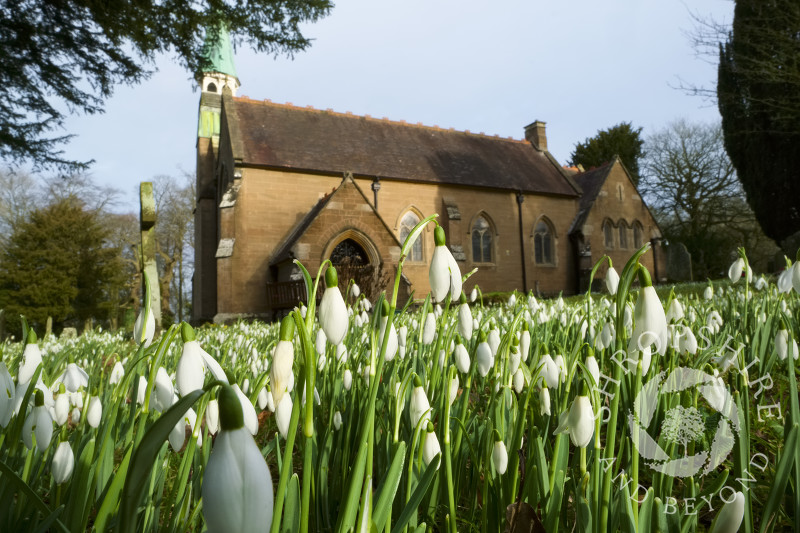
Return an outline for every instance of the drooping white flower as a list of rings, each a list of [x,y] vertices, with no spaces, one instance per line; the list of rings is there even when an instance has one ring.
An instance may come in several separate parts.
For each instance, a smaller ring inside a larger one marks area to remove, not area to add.
[[[550,416],[551,414],[551,404],[549,390],[547,387],[542,387],[539,392],[540,396],[540,414]]]
[[[558,387],[560,380],[560,370],[558,366],[549,354],[546,354],[541,357],[538,365],[541,369],[537,383],[537,386],[541,387],[543,381],[546,387]]]
[[[280,335],[279,340],[275,348],[270,371],[270,386],[275,404],[279,405],[284,395],[288,389],[290,379],[293,377],[292,371],[294,358],[294,347],[292,343],[295,328],[294,319],[290,316],[285,316],[281,322]]]
[[[333,419],[334,426],[337,431],[341,429],[342,423],[342,417],[341,412],[337,410],[334,414]]]
[[[88,375],[84,370],[77,366],[74,362],[70,362],[65,370],[55,381],[55,383],[63,383],[66,389],[71,392],[76,392],[81,387],[88,387]]]
[[[755,289],[761,291],[765,289],[768,285],[767,281],[766,280],[762,274],[756,281],[754,285]]]
[[[559,354],[554,360],[554,364],[555,363],[559,370],[559,377],[561,383],[566,383],[567,373],[566,363],[563,355]]]
[[[345,389],[345,390],[349,391],[351,389],[352,381],[352,373],[349,369],[345,369],[343,373],[343,385]]]
[[[674,323],[680,320],[685,316],[683,308],[678,298],[673,298],[670,302],[668,309],[666,313],[666,318],[668,323]]]
[[[480,336],[479,343],[476,349],[476,364],[481,377],[485,377],[494,366],[494,355],[489,344],[485,339],[485,335],[481,331]]]
[[[64,392],[59,394],[55,401],[54,413],[55,417],[54,418],[57,425],[61,426],[67,421],[70,410],[70,405],[68,393]]]
[[[451,406],[458,394],[459,384],[459,379],[456,373],[452,379],[451,379],[449,387],[449,397],[448,399]]]
[[[521,356],[519,352],[519,346],[512,344],[511,350],[509,354],[508,367],[510,376],[516,372],[520,365],[521,360]]]
[[[475,302],[477,299],[478,294],[477,289],[478,288],[473,287],[470,294],[470,302]]]
[[[779,293],[787,293],[791,291],[793,286],[792,283],[793,268],[790,267],[785,270],[778,275],[777,285]]]
[[[252,435],[256,435],[258,432],[258,418],[253,405],[249,398],[243,393],[238,385],[234,384],[232,387],[240,401],[243,413],[244,426],[249,430]]]
[[[469,341],[471,338],[473,330],[473,318],[470,308],[462,294],[462,298],[463,300],[458,309],[458,332],[465,340]]]
[[[499,333],[497,329],[492,325],[489,332],[487,340],[492,352],[492,355],[495,356],[499,347],[501,341]]]
[[[156,374],[155,382],[154,395],[150,397],[155,400],[154,406],[158,411],[163,412],[169,409],[173,403],[174,397],[174,389],[172,381],[164,368],[165,367],[159,367]]]
[[[291,395],[285,394],[276,408],[275,414],[276,424],[281,435],[284,439],[287,437],[290,424],[293,405]]]
[[[5,428],[10,420],[15,411],[16,388],[12,378],[4,362],[0,361],[0,426]]]
[[[70,479],[74,468],[74,454],[68,441],[62,441],[59,444],[54,455],[51,466],[51,470],[54,480],[57,485],[63,484]]]
[[[798,360],[798,345],[796,340],[790,337],[788,332],[781,323],[781,327],[778,331],[775,338],[775,343],[776,351],[781,360],[785,360],[789,353],[790,345],[792,351],[793,359]]]
[[[338,287],[338,277],[336,270],[333,266],[329,266],[326,271],[325,278],[326,288],[321,301],[319,309],[319,317],[320,325],[324,331],[329,342],[334,345],[341,344],[347,332],[349,319],[346,305]]]
[[[53,422],[49,411],[44,403],[44,396],[41,390],[36,390],[34,398],[34,406],[32,410],[28,412],[26,419],[23,426],[22,435],[23,442],[29,450],[33,447],[32,437],[35,433],[37,449],[41,452],[46,451],[50,443],[53,432]]]
[[[441,453],[441,448],[437,437],[434,431],[432,423],[428,422],[428,429],[425,433],[423,447],[423,459],[426,466],[428,466],[435,457]]]
[[[679,344],[680,347],[679,352],[686,354],[696,354],[698,348],[698,344],[695,336],[691,330],[688,326],[683,326]]]
[[[613,266],[609,266],[605,276],[605,283],[608,291],[611,296],[616,294],[619,282],[619,276]]]
[[[215,435],[219,430],[219,409],[218,400],[212,399],[207,403],[205,415],[206,425],[210,435]]]
[[[731,282],[736,284],[741,277],[744,271],[745,267],[745,263],[743,258],[739,257],[731,264],[728,270],[728,276]]]
[[[519,367],[513,375],[513,380],[512,382],[514,389],[518,394],[522,392],[525,383],[525,379],[524,374],[521,368]]]
[[[398,349],[398,343],[397,332],[393,322],[389,326],[388,338],[386,340],[386,344],[384,356],[385,361],[391,361],[396,356]],[[382,343],[385,335],[388,318],[389,304],[384,299],[379,332],[378,343]]]
[[[149,310],[150,302],[146,302],[140,311],[134,324],[133,340],[138,344],[144,343],[145,348],[149,347],[152,343],[155,332],[155,319],[153,313]],[[147,315],[146,322],[145,321],[145,314]]]
[[[432,312],[428,312],[426,315],[422,338],[422,343],[425,345],[430,345],[434,338],[436,331],[436,322],[434,314]]]
[[[559,425],[553,434],[569,433],[573,445],[577,447],[586,447],[591,440],[594,429],[594,414],[590,400],[587,396],[577,396],[573,401],[569,411],[561,414],[559,420]]]
[[[101,420],[102,414],[102,404],[98,396],[91,396],[88,402],[86,417],[86,421],[91,427],[96,428],[98,427]]]
[[[585,365],[587,369],[592,377],[594,381],[593,387],[599,387],[600,379],[600,371],[599,366],[596,359],[593,354],[587,357]]]
[[[326,348],[327,338],[324,329],[318,329],[315,341],[315,349],[318,355],[322,356],[325,354]]]
[[[529,355],[531,338],[530,333],[527,322],[524,322],[522,331],[520,337],[520,350],[522,361],[525,362],[527,361]]]
[[[465,346],[461,343],[461,339],[458,337],[454,351],[454,357],[456,366],[459,371],[465,374],[469,372],[470,365],[470,361],[468,352]]]
[[[444,229],[437,224],[434,233],[435,247],[429,270],[429,280],[433,297],[436,302],[440,302],[444,300],[449,293],[452,301],[456,299],[461,295],[462,283],[460,270],[452,254],[445,244],[445,236]]]
[[[268,466],[253,438],[244,425],[241,404],[232,388],[225,386],[220,394],[220,416],[222,429],[216,439],[203,475],[202,489],[203,513],[209,533],[232,532],[249,533],[262,532],[271,522],[274,503],[272,480]]]
[[[734,496],[732,501],[726,502],[722,507],[716,517],[712,526],[711,533],[735,533],[739,531],[744,516],[745,506],[745,499],[742,491],[737,491]]]
[[[23,353],[22,361],[17,374],[17,384],[25,384],[29,383],[38,366],[42,361],[41,350],[37,343],[37,338],[33,328],[29,329],[25,347]]]
[[[120,361],[116,361],[112,370],[110,374],[109,383],[112,385],[116,385],[121,381],[125,374],[123,365]]]
[[[354,282],[351,288],[351,292],[354,298],[358,298],[359,297],[361,293],[360,288],[357,283]]]
[[[409,414],[412,426],[413,427],[417,426],[421,419],[423,420],[423,428],[426,420],[430,420],[430,405],[426,394],[419,377],[415,375],[414,380],[415,384],[412,390],[409,407]]]
[[[705,300],[710,300],[712,299],[714,294],[713,289],[711,285],[709,285],[704,289],[703,296]]]
[[[492,463],[497,474],[502,476],[506,472],[508,464],[508,454],[504,443],[500,437],[499,432],[494,429],[494,443],[492,453]]]
[[[653,345],[653,351],[663,356],[668,346],[668,331],[665,313],[654,287],[643,282],[643,286],[638,295],[634,315],[634,329],[628,344],[628,359],[638,359],[638,352],[642,352]],[[643,375],[647,371],[643,362]]]

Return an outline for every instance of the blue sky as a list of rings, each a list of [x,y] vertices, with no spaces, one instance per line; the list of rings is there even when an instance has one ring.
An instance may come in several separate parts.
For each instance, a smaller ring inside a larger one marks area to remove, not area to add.
[[[245,45],[236,48],[236,65],[241,85],[239,96],[318,107],[522,139],[524,126],[535,120],[546,121],[549,150],[564,165],[576,143],[625,120],[642,129],[645,136],[678,118],[708,122],[720,119],[715,104],[673,88],[680,80],[713,86],[717,67],[696,55],[686,34],[693,27],[691,12],[730,22],[734,3],[729,0],[637,0],[485,1],[463,0],[340,0],[327,18],[306,27],[305,34],[315,40],[310,48],[291,57],[256,54]],[[66,157],[96,160],[91,172],[98,182],[115,186],[125,193],[119,211],[138,211],[137,184],[161,174],[174,175],[194,171],[197,116],[199,93],[191,76],[167,56],[158,59],[158,72],[139,86],[118,88],[102,115],[70,117],[66,124],[67,132],[78,134],[65,148]]]

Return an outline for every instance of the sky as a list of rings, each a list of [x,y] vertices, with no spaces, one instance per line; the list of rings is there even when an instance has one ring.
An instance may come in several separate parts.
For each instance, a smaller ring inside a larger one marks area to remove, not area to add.
[[[237,95],[326,109],[522,139],[525,125],[537,120],[546,121],[548,148],[558,161],[567,165],[575,144],[623,121],[642,128],[645,137],[681,117],[690,121],[717,122],[720,116],[714,103],[675,88],[682,82],[713,87],[717,66],[696,54],[686,33],[693,28],[692,13],[730,22],[734,8],[732,0],[558,0],[339,0],[328,17],[304,26],[304,34],[314,40],[310,48],[291,57],[254,53],[246,44],[235,47],[235,62],[241,86]],[[141,85],[118,87],[101,115],[69,117],[64,127],[76,136],[64,149],[64,156],[80,160],[95,160],[90,172],[97,182],[119,188],[123,194],[118,211],[138,211],[138,183],[162,175],[194,173],[199,91],[191,75],[166,55],[157,60],[157,72]]]

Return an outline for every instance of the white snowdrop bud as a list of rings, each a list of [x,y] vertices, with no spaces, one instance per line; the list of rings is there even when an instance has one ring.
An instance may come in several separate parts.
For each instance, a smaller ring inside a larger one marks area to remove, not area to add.
[[[219,431],[219,409],[218,400],[212,399],[207,403],[205,416],[206,424],[209,434],[214,435]]]
[[[345,369],[344,373],[343,374],[343,385],[345,389],[345,390],[349,391],[351,387],[352,383],[352,373],[349,369]]]
[[[97,428],[101,420],[102,414],[102,405],[100,399],[96,396],[91,396],[88,403],[86,419],[88,424],[93,428]]]
[[[267,407],[268,403],[268,396],[266,388],[262,387],[258,395],[257,401],[259,409],[263,411]]]
[[[247,396],[242,391],[236,383],[232,387],[238,397],[239,397],[243,413],[244,421],[244,425],[252,435],[256,435],[258,432],[258,418],[253,405]]]
[[[506,448],[497,430],[494,430],[494,442],[492,454],[492,463],[498,475],[502,475],[506,473],[508,462],[508,456]]]
[[[458,394],[459,385],[460,385],[458,376],[456,373],[450,382],[449,391],[449,402],[451,406]]]
[[[333,419],[334,426],[337,431],[341,429],[342,423],[342,417],[340,411],[337,410],[334,414]]]
[[[465,374],[469,372],[470,366],[470,361],[468,352],[465,346],[461,342],[459,338],[455,347],[454,352],[455,364],[459,371],[460,372]]]
[[[429,345],[432,343],[434,336],[436,332],[436,320],[432,312],[427,313],[423,330],[422,341],[424,345]]]
[[[429,421],[428,423],[428,429],[424,437],[423,450],[423,459],[426,466],[428,466],[435,457],[441,453],[441,448],[437,437],[434,431],[433,426]]]
[[[434,231],[435,247],[429,270],[429,279],[432,295],[435,301],[442,302],[449,293],[452,301],[460,296],[462,287],[461,274],[458,265],[449,249],[445,245],[445,234],[443,228],[437,224]]]
[[[560,371],[558,366],[549,354],[541,356],[538,367],[542,367],[538,377],[537,386],[542,386],[543,380],[546,387],[558,387],[560,380]]]
[[[63,484],[70,479],[74,468],[74,454],[68,442],[62,440],[59,444],[54,455],[51,466],[51,470],[54,480],[57,485]]]
[[[724,504],[714,521],[711,531],[711,533],[734,533],[738,532],[744,516],[745,506],[745,499],[742,491],[737,491],[734,496],[733,500]]]
[[[320,355],[324,355],[325,353],[327,338],[323,329],[318,329],[315,344],[315,348],[319,356]]]
[[[338,277],[336,270],[333,266],[329,266],[326,272],[325,277],[326,289],[320,302],[319,313],[319,318],[320,324],[331,344],[337,345],[342,342],[347,332],[348,324],[348,315],[346,306],[338,286]]]
[[[570,410],[561,414],[559,420],[559,425],[553,434],[569,433],[573,445],[579,447],[586,447],[589,443],[593,434],[594,428],[594,414],[590,400],[587,396],[577,396],[573,401]]]
[[[276,409],[275,414],[276,424],[281,435],[286,440],[291,419],[291,414],[293,406],[293,402],[289,394],[285,394]]]
[[[480,340],[476,350],[476,362],[479,372],[482,377],[485,377],[494,366],[494,355],[489,344],[485,339],[485,335],[481,331],[480,336]]]
[[[616,295],[617,290],[619,282],[619,276],[613,266],[609,266],[605,278],[605,283],[608,291],[611,296]]]
[[[57,425],[61,426],[66,423],[69,416],[70,407],[69,398],[67,393],[62,393],[56,398],[55,403],[54,411],[55,417],[55,421]]]
[[[409,413],[412,427],[416,427],[421,419],[426,420],[430,420],[430,405],[421,381],[418,376],[414,376],[414,387],[410,398]]]
[[[276,345],[270,372],[270,385],[275,402],[278,405],[289,388],[289,384],[293,377],[292,367],[294,358],[294,348],[291,340],[294,335],[295,327],[293,317],[287,316],[282,319],[280,330],[280,339]]]
[[[513,376],[513,385],[514,389],[518,394],[522,392],[524,385],[525,381],[524,374],[521,368],[516,370]]]

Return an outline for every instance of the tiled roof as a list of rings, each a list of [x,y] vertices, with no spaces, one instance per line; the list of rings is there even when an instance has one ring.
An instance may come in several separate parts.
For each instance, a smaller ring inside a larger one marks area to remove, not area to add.
[[[361,176],[492,188],[575,197],[579,194],[563,170],[547,152],[540,152],[525,141],[490,136],[375,118],[255,100],[239,97],[225,100],[227,120],[236,122],[231,129],[239,132],[237,145],[242,153],[233,155],[245,165],[334,174],[351,172],[357,177]]]
[[[580,200],[578,213],[575,218],[570,228],[569,233],[580,231],[602,187],[605,182],[612,167],[616,160],[613,161],[587,171],[574,175],[573,180],[579,185],[583,192]]]

